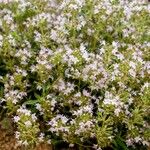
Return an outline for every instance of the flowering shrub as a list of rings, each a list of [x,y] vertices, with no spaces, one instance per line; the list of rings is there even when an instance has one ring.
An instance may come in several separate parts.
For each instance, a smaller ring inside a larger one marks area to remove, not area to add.
[[[150,129],[149,131],[150,113],[150,85],[149,81],[150,67],[150,55],[149,51],[150,43],[150,34],[149,30],[150,20],[149,14],[150,10],[150,6],[147,1],[139,0],[58,0],[1,0],[0,3],[0,95],[0,105],[7,115],[11,116],[16,126],[16,137],[19,143],[26,146],[37,144],[41,142],[46,141],[54,145],[60,141],[68,143],[70,147],[78,145],[80,148],[95,149],[99,150],[104,148],[111,147],[125,150],[142,146],[144,148],[149,147]]]

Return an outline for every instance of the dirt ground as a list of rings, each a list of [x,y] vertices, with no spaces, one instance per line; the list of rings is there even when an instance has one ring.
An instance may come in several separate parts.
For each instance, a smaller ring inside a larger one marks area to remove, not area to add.
[[[26,150],[26,149],[17,145],[15,138],[12,132],[9,132],[0,128],[0,150]],[[52,150],[51,146],[45,144],[41,144],[34,149],[35,150]]]
[[[0,150],[28,150],[30,149],[25,149],[24,147],[18,146],[14,135],[14,130],[11,119],[7,118],[6,118],[0,121]],[[30,150],[53,150],[52,149],[50,145],[43,144],[41,144],[39,145],[33,149]]]
[[[34,148],[30,148],[30,147],[28,148],[22,147],[18,145],[17,144],[14,134],[14,129],[12,120],[9,118],[4,118],[2,121],[0,118],[0,150],[53,150],[52,146],[43,143],[39,145]],[[60,145],[60,147],[56,149],[61,150],[75,150],[77,149],[71,148],[64,148],[64,145]]]

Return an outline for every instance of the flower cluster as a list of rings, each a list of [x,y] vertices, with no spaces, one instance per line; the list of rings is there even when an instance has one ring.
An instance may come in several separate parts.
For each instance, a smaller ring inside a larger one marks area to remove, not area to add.
[[[37,123],[37,119],[36,115],[31,113],[31,111],[27,109],[23,106],[18,109],[16,114],[18,114],[12,119],[14,119],[14,123],[15,121],[17,125],[17,130],[15,134],[15,135],[18,140],[18,142],[21,146],[22,144],[26,146],[32,144],[36,143],[38,141],[37,136],[39,132],[39,124]]]
[[[148,147],[150,134],[149,132],[150,86],[149,80],[150,70],[150,54],[149,52],[150,42],[149,22],[150,4],[145,0],[62,0],[0,0],[0,106],[8,112],[6,115],[11,115],[17,127],[16,136],[19,143],[26,146],[37,144],[44,141],[55,144],[57,140],[65,141],[71,147],[73,146],[86,147],[99,150],[108,147],[113,147],[116,149],[124,149],[124,147]]]

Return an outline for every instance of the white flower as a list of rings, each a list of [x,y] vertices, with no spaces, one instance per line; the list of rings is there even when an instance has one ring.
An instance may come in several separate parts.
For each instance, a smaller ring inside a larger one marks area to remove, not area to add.
[[[3,80],[3,78],[4,77],[0,76],[0,80]]]
[[[21,107],[17,110],[17,112],[22,113],[27,116],[30,116],[31,115],[31,111],[26,109],[27,108]]]
[[[136,76],[136,72],[132,69],[130,69],[129,72],[130,75],[135,78]]]
[[[19,139],[20,137],[20,132],[16,131],[15,134],[16,139]]]
[[[38,90],[41,90],[42,88],[41,84],[40,86],[39,84],[37,87]]]
[[[30,67],[31,71],[31,72],[35,72],[36,70],[36,66],[33,65]]]
[[[51,40],[52,38],[55,42],[57,40],[58,36],[57,32],[56,31],[52,29],[51,32],[51,36],[50,34]]]
[[[134,62],[130,61],[129,64],[129,66],[133,68],[134,69],[136,69],[136,64]]]
[[[78,59],[78,58],[72,55],[69,56],[72,63],[73,62],[75,64],[80,61]]]
[[[26,146],[30,144],[28,143],[26,139],[22,144]]]
[[[133,139],[130,139],[126,140],[127,147],[128,146],[134,145],[133,144]]]
[[[119,44],[118,46],[118,42],[114,41],[113,40],[112,45],[114,48],[118,48]]]
[[[14,122],[18,122],[20,119],[20,117],[19,116],[15,116],[14,118]]]
[[[143,145],[148,146],[150,145],[150,143],[147,141],[142,141]]]
[[[32,114],[31,117],[32,117],[32,121],[34,122],[38,119],[37,118],[35,114]]]
[[[41,104],[36,104],[36,109],[40,111],[42,111],[42,109]]]
[[[69,144],[69,147],[74,147],[74,144]]]
[[[22,76],[25,76],[23,77],[27,76],[27,74],[26,70],[22,70]]]
[[[46,142],[49,144],[51,144],[51,140],[50,139]]]
[[[79,92],[74,95],[76,97],[80,97],[81,95],[81,93]]]
[[[70,8],[75,10],[79,8],[78,7],[76,4],[70,4],[69,7]]]
[[[83,90],[83,95],[87,97],[90,97],[90,93],[86,90]]]
[[[119,114],[121,111],[121,109],[120,108],[116,108],[114,112],[116,116],[119,116]]]
[[[51,104],[52,107],[54,107],[56,103],[57,103],[55,99],[52,99]]]
[[[27,121],[24,123],[26,126],[27,127],[31,127],[32,125],[31,121]]]
[[[39,142],[43,142],[44,140],[44,136],[45,134],[44,133],[40,133],[39,138],[38,136]]]
[[[137,143],[143,140],[138,136],[134,138],[135,142]]]
[[[104,54],[105,50],[104,48],[100,48],[99,51],[100,54]]]

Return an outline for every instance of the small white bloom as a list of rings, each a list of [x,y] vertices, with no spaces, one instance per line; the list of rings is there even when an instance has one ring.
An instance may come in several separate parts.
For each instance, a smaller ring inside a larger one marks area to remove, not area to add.
[[[26,139],[22,144],[26,146],[30,144],[28,143]]]
[[[32,125],[31,121],[27,121],[24,123],[26,126],[27,127],[31,127]]]
[[[14,118],[14,122],[18,122],[20,119],[20,117],[19,116],[15,116]]]
[[[42,111],[42,109],[41,104],[36,104],[36,109],[40,111]]]
[[[148,141],[142,141],[143,145],[149,146],[150,144]]]
[[[139,137],[135,137],[134,139],[136,143],[140,142],[142,139],[138,136]]]
[[[132,69],[130,69],[129,72],[130,75],[135,78],[136,76],[136,72]]]
[[[69,144],[69,147],[74,147],[74,144]]]
[[[16,131],[15,134],[16,139],[19,139],[20,136],[20,132]]]
[[[130,61],[129,64],[129,66],[133,68],[134,69],[136,69],[136,64],[134,62]]]
[[[56,31],[52,29],[51,32],[51,36],[50,34],[51,39],[55,40],[53,41],[57,40],[58,36]]]
[[[116,116],[119,116],[119,114],[121,111],[121,109],[120,108],[116,108],[114,112]]]
[[[126,140],[127,147],[128,146],[134,145],[133,144],[133,139],[130,139]]]
[[[42,86],[38,85],[37,88],[39,90],[43,89],[42,88]]]
[[[39,142],[43,142],[44,140],[44,133],[41,133],[38,139],[39,139]]]

